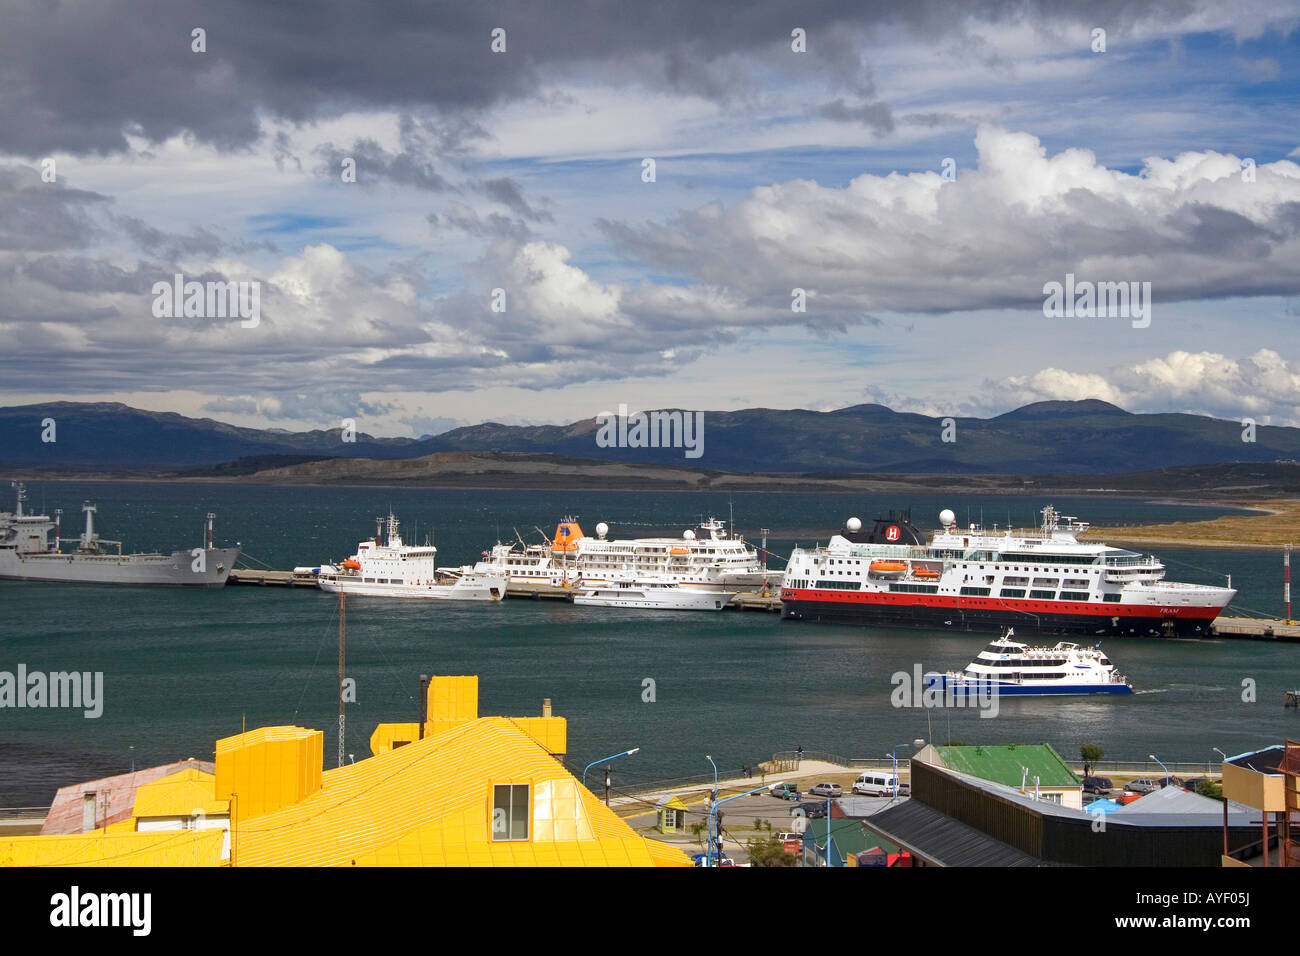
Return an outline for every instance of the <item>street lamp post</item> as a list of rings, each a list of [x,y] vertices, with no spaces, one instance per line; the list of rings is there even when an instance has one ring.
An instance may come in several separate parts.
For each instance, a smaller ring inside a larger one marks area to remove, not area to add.
[[[1166,789],[1170,784],[1170,776],[1168,768],[1153,754],[1149,754],[1149,758],[1159,764],[1165,772],[1165,783]]]
[[[900,747],[906,747],[911,746],[915,747],[923,742],[919,738],[911,744],[904,744],[896,745],[888,756],[893,760],[893,769],[892,773],[893,777],[892,796],[898,796],[900,787],[898,779],[897,770],[898,766],[896,752]]]
[[[633,755],[639,751],[639,747],[627,750],[592,762],[585,767],[582,774],[582,782],[585,787],[585,779],[587,771],[592,767],[601,763],[606,763],[620,757]],[[610,768],[606,765],[605,772],[605,788],[606,792],[605,801],[608,806],[609,801],[610,781]]]
[[[718,771],[716,763],[711,756],[706,754],[706,757],[713,767],[714,775],[714,784],[711,796],[710,804],[711,806],[717,802],[718,794]],[[708,835],[709,841],[709,852],[713,853],[714,835],[711,828]]]
[[[723,804],[747,796],[766,791],[766,786],[760,786],[749,791],[732,796],[715,802],[710,808],[709,827],[711,833],[714,829],[718,808]],[[718,851],[719,851],[716,863],[720,863],[720,838],[718,844]]]

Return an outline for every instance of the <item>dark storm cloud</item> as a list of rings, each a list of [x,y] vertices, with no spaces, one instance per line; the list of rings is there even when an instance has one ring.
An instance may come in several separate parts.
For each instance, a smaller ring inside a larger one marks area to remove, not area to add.
[[[524,241],[532,237],[532,231],[523,220],[494,213],[482,217],[472,208],[462,203],[453,203],[442,214],[430,213],[426,219],[435,230],[456,230],[476,238],[505,239]]]
[[[350,159],[355,163],[356,182],[364,185],[382,181],[429,191],[439,192],[449,189],[450,185],[429,161],[407,152],[389,153],[371,138],[355,141],[349,148],[336,147],[331,143],[318,148],[316,152],[324,161],[313,170],[317,175],[328,177],[340,177],[344,161]]]
[[[168,233],[153,227],[133,216],[112,216],[113,223],[142,249],[150,254],[174,258],[190,255],[216,256],[223,251],[224,243],[212,231],[196,226],[189,235]]]
[[[890,108],[882,102],[867,103],[854,107],[847,106],[841,98],[822,106],[818,111],[820,115],[833,120],[840,121],[858,122],[869,127],[879,136],[893,131],[895,124]]]
[[[56,150],[105,153],[124,150],[128,131],[155,142],[185,132],[225,150],[248,146],[260,136],[259,110],[296,123],[364,108],[436,113],[472,127],[477,113],[501,102],[534,95],[542,81],[596,68],[612,82],[661,86],[718,100],[746,96],[753,78],[728,62],[741,55],[776,71],[819,71],[835,89],[870,98],[871,76],[848,33],[868,34],[876,27],[900,26],[932,37],[957,35],[968,16],[990,21],[1036,18],[1057,27],[1085,18],[1117,32],[1139,16],[1175,18],[1196,7],[1191,0],[1146,4],[1099,2],[1082,12],[1065,0],[1027,4],[1019,0],[988,0],[958,17],[940,0],[915,3],[758,2],[741,6],[677,0],[635,5],[610,0],[561,7],[535,2],[494,3],[364,4],[339,0],[303,5],[234,0],[217,5],[194,0],[112,0],[83,4],[51,4],[40,0],[7,1],[0,33],[0,149],[34,158]],[[788,48],[793,27],[807,30],[809,53],[794,57]],[[491,53],[491,32],[506,29],[507,52]],[[193,29],[206,30],[206,52],[192,52]]]
[[[39,252],[86,247],[99,231],[92,219],[90,211],[111,201],[109,197],[94,192],[67,188],[57,181],[50,183],[42,181],[39,170],[23,166],[0,167],[0,250],[21,250]]]
[[[159,277],[156,269],[127,271],[101,260],[78,257],[46,255],[28,261],[22,268],[23,275],[27,278],[44,284],[61,292],[92,293],[144,293]]]
[[[485,193],[493,200],[506,206],[525,220],[553,222],[553,217],[549,213],[534,209],[525,199],[518,183],[510,178],[504,177],[486,180],[483,184]]]

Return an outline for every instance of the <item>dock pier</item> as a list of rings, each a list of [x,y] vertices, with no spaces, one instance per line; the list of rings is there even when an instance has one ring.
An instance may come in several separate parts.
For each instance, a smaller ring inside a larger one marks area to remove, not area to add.
[[[1217,637],[1225,637],[1260,640],[1274,640],[1288,642],[1300,641],[1300,623],[1290,622],[1280,619],[1267,619],[1228,617],[1220,617],[1215,619],[1211,627],[1211,634]]]
[[[227,581],[228,585],[316,588],[316,577],[310,574],[299,574],[292,571],[235,568],[231,570]],[[552,600],[570,600],[572,587],[529,582],[509,584],[506,597],[513,599]],[[780,610],[780,599],[777,593],[765,595],[759,593],[741,592],[724,609],[731,610],[753,610],[773,612]]]

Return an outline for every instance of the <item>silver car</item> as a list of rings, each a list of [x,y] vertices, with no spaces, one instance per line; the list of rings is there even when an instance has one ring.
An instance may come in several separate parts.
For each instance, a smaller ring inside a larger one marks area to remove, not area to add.
[[[809,792],[811,795],[836,798],[842,796],[843,791],[841,785],[831,782],[821,782],[810,788]]]

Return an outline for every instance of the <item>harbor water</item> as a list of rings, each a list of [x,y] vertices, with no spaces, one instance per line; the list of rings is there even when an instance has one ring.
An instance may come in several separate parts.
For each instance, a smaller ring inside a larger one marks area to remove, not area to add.
[[[356,681],[356,702],[348,705],[346,752],[362,760],[377,722],[417,720],[419,674],[478,674],[481,714],[538,715],[545,697],[568,722],[568,763],[574,767],[635,746],[641,752],[615,762],[615,788],[710,771],[707,752],[726,770],[798,748],[876,759],[915,739],[975,743],[1048,742],[1073,760],[1081,743],[1100,743],[1109,757],[1213,762],[1215,746],[1231,754],[1296,736],[1297,711],[1282,708],[1283,693],[1300,685],[1300,645],[1238,640],[1108,639],[1105,647],[1138,692],[1113,698],[1004,699],[992,720],[972,709],[893,707],[893,674],[963,667],[988,640],[988,634],[820,625],[757,612],[652,612],[577,607],[558,601],[513,600],[492,604],[352,598],[347,603],[348,675]],[[103,713],[95,719],[73,710],[0,708],[0,806],[44,806],[59,786],[183,758],[212,759],[214,739],[269,724],[297,724],[325,731],[326,766],[334,765],[338,598],[315,590],[281,588],[153,589],[0,582],[0,670],[103,672]],[[912,506],[914,522],[930,530],[944,506],[966,521],[1034,526],[1045,500],[1021,496],[763,494],[276,487],[197,483],[29,483],[31,510],[64,509],[64,536],[72,535],[82,499],[98,502],[97,530],[133,551],[198,546],[206,511],[217,512],[216,543],[239,544],[251,558],[282,569],[346,558],[391,507],[409,544],[433,540],[442,565],[470,564],[496,540],[539,539],[564,515],[577,515],[587,533],[606,520],[614,537],[672,535],[733,507],[738,528],[757,544],[757,529],[766,526],[773,555],[822,542],[852,514],[867,521],[894,508]],[[1160,548],[1169,579],[1218,584],[1230,573],[1238,600],[1226,613],[1282,615],[1281,558],[1278,552]],[[1229,509],[1098,498],[1056,498],[1051,504],[1100,526],[1214,518]]]

